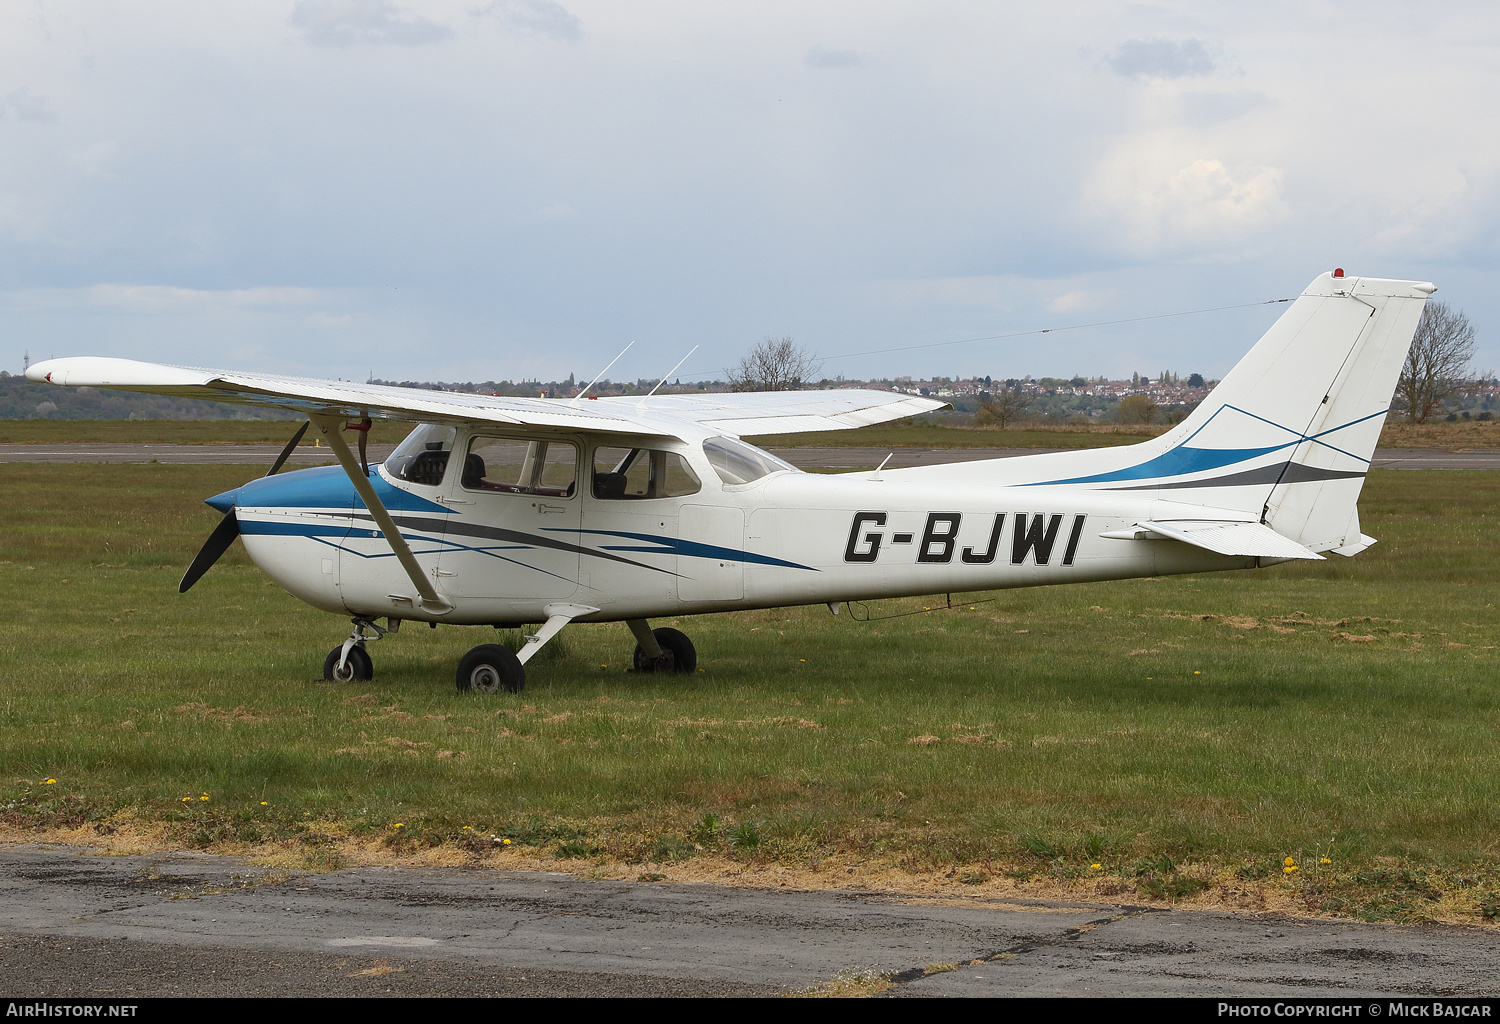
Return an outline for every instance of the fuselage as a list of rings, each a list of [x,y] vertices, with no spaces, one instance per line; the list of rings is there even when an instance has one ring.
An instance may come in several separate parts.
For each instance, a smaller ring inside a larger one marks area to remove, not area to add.
[[[894,471],[824,475],[799,472],[733,439],[626,438],[553,432],[544,436],[424,426],[403,447],[384,465],[370,467],[370,480],[434,586],[454,607],[443,614],[426,609],[343,470],[333,465],[260,479],[210,502],[235,509],[244,543],[256,564],[294,596],[319,608],[365,618],[381,616],[472,624],[519,624],[545,621],[545,607],[563,602],[595,608],[578,621],[614,621],[725,610],[960,592],[1252,567],[1256,559],[1221,555],[1173,542],[1100,536],[1144,520],[1194,520],[1202,507],[1073,487],[998,486],[991,481],[934,487],[917,473]]]

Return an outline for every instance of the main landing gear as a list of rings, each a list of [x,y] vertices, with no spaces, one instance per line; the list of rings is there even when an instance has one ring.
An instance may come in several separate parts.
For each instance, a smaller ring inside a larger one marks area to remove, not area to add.
[[[470,650],[460,662],[455,677],[459,693],[519,693],[525,688],[525,663],[575,617],[599,611],[594,607],[571,605],[547,606],[548,619],[535,635],[526,635],[525,644],[518,653],[498,644],[482,644]],[[687,636],[678,630],[666,627],[651,629],[646,619],[626,620],[637,643],[632,657],[635,672],[691,674],[696,670],[696,650]],[[349,639],[329,652],[324,664],[324,680],[340,682],[363,681],[373,678],[373,664],[365,645],[397,630],[400,620],[390,618],[386,629],[367,618],[354,618],[354,629]]]
[[[652,630],[646,620],[629,620],[627,624],[638,641],[633,656],[634,667],[636,672],[692,673],[696,668],[696,650],[687,636],[676,629],[665,627]]]

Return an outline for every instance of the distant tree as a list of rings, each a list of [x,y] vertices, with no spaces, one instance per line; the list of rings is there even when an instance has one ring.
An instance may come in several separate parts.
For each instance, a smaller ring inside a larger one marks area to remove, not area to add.
[[[1085,386],[1088,382],[1080,376],[1074,376],[1069,382],[1069,386],[1076,388]]]
[[[1446,303],[1428,301],[1423,311],[1397,385],[1396,394],[1409,422],[1421,423],[1446,406],[1448,400],[1464,391],[1469,385],[1470,363],[1473,357],[1475,330],[1463,312],[1450,308]]]
[[[730,386],[737,391],[769,391],[798,390],[822,368],[812,355],[796,344],[791,336],[778,339],[766,338],[735,368],[727,370]]]
[[[997,426],[1004,429],[1027,410],[1032,402],[1032,398],[1016,387],[994,393],[988,400],[982,401],[974,421],[977,426]]]
[[[1194,388],[1199,388],[1204,386],[1204,379],[1200,373],[1192,373],[1188,379],[1188,386]]]
[[[1133,424],[1148,425],[1152,423],[1158,411],[1158,406],[1147,394],[1130,395],[1120,401],[1116,416],[1117,422],[1121,424]]]

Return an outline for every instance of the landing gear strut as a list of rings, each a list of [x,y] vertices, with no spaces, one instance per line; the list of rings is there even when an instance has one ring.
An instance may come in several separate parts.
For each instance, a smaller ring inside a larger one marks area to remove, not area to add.
[[[525,686],[525,663],[574,618],[600,611],[592,606],[557,603],[544,606],[543,611],[547,618],[536,634],[524,636],[525,643],[518,653],[498,645],[481,645],[470,650],[459,664],[456,682],[458,691],[492,694],[503,688],[508,693],[519,693]]]
[[[633,657],[635,672],[651,672],[692,673],[696,668],[696,650],[687,636],[676,629],[663,627],[652,630],[646,620],[629,620],[627,624],[638,641]]]

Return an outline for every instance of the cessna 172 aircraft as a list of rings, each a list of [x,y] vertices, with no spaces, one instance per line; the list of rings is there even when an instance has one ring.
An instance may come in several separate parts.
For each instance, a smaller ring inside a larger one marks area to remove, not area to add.
[[[254,562],[292,595],[320,609],[353,616],[354,632],[324,663],[327,679],[369,679],[373,668],[366,646],[410,620],[509,627],[541,624],[517,653],[497,644],[476,645],[457,667],[459,691],[520,691],[529,658],[570,622],[624,621],[636,639],[637,670],[693,672],[697,656],[691,641],[677,629],[649,627],[650,618],[740,609],[858,600],[1261,567],[1290,560],[1354,555],[1376,541],[1360,531],[1356,502],[1431,283],[1347,277],[1338,270],[1319,276],[1189,417],[1165,434],[1137,445],[895,470],[809,475],[741,439],[751,435],[859,427],[942,407],[941,402],[871,389],[528,400],[159,365],[114,358],[61,358],[33,364],[28,379],[298,410],[309,418],[267,476],[206,500],[225,515],[179,586],[185,592],[239,536]],[[368,429],[371,417],[400,417],[421,423],[380,466],[355,457],[342,431]],[[338,458],[339,465],[275,474],[310,424]]]

